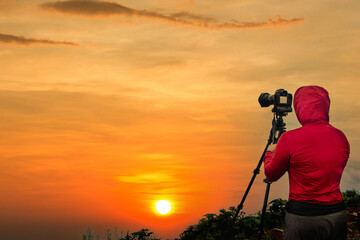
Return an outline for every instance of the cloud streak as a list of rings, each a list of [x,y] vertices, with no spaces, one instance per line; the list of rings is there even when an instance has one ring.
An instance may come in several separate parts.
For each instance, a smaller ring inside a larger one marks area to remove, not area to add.
[[[157,172],[153,173],[146,173],[134,175],[124,175],[115,177],[118,178],[116,179],[122,182],[137,183],[156,183],[173,182],[177,179],[176,178],[168,174],[160,173],[161,172]]]
[[[274,20],[270,18],[265,22],[244,22],[234,21],[222,23],[213,18],[194,14],[187,12],[181,12],[169,15],[162,14],[157,12],[144,10],[136,10],[114,2],[109,2],[94,0],[69,0],[67,1],[58,1],[41,4],[40,7],[46,10],[52,10],[67,14],[79,15],[93,17],[127,16],[131,16],[142,17],[166,22],[181,25],[212,29],[242,29],[253,28],[276,27],[286,26],[292,24],[294,24],[305,21],[303,18],[284,19],[278,16]]]
[[[45,39],[25,38],[27,37],[21,36],[6,34],[4,34],[0,33],[0,43],[12,44],[25,45],[31,45],[35,44],[46,45],[59,45],[74,46],[78,46],[78,44],[73,42],[65,41],[56,41]]]

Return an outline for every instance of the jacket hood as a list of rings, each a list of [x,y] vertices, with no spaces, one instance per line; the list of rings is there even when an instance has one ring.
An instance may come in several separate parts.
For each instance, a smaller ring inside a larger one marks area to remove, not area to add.
[[[300,88],[295,92],[294,99],[294,108],[298,119],[301,124],[304,125],[307,123],[316,122],[329,122],[329,113],[330,101],[328,93],[324,88],[317,86],[305,86]]]

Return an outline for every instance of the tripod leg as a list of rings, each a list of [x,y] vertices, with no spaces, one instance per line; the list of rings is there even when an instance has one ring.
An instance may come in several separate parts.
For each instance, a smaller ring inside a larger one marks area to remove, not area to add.
[[[271,143],[271,138],[272,140],[271,134],[268,141],[268,142],[264,150],[256,168],[254,169],[253,174],[253,175],[246,190],[240,203],[237,208],[237,210],[233,218],[233,224],[235,224],[237,218],[239,213],[243,208],[243,205],[248,194],[256,177],[260,172],[260,168],[262,164],[265,154],[268,148]]]
[[[262,211],[261,220],[259,230],[259,236],[260,238],[262,234],[263,236],[264,231],[264,227],[266,211],[268,199],[270,188],[271,182],[267,179],[265,179],[264,182],[267,183],[266,191],[265,195],[264,200]]]

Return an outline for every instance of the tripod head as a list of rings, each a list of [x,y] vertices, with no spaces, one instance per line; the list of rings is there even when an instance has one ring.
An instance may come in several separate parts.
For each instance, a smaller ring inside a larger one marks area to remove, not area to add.
[[[278,141],[282,133],[284,133],[286,130],[286,124],[283,120],[283,116],[287,116],[286,115],[278,113],[275,112],[274,115],[272,122],[272,128],[270,132],[269,139],[268,141],[271,143],[276,144]]]

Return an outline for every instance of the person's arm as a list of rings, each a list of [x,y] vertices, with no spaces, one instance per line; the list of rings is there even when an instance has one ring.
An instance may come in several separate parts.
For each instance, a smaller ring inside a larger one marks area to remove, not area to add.
[[[290,156],[289,150],[286,141],[286,134],[283,134],[280,138],[277,145],[275,150],[273,154],[271,151],[267,151],[264,158],[264,168],[267,179],[273,182],[276,181],[284,175],[284,174],[288,169],[289,162]]]

